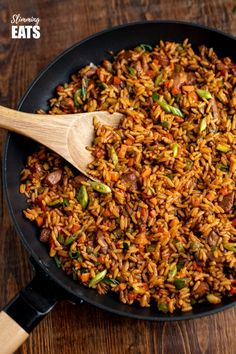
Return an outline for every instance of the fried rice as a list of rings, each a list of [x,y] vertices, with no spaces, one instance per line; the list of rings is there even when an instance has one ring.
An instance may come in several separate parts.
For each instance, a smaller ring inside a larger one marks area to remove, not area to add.
[[[29,157],[25,168],[22,172],[20,190],[27,198],[29,205],[23,214],[40,228],[39,239],[48,244],[50,256],[54,258],[57,266],[82,284],[95,289],[101,294],[116,292],[123,303],[130,304],[137,302],[144,308],[154,303],[159,311],[172,313],[176,310],[190,311],[195,304],[206,301],[216,305],[224,298],[236,294],[236,215],[236,65],[228,58],[219,59],[213,49],[202,46],[194,51],[187,39],[182,43],[160,41],[158,45],[141,44],[130,50],[122,50],[97,66],[91,63],[73,74],[69,83],[57,85],[55,97],[50,100],[50,114],[60,114],[102,110],[111,112],[118,111],[125,115],[117,129],[102,125],[94,118],[95,140],[90,149],[94,159],[88,167],[89,174],[102,183],[94,182],[82,175],[56,154],[43,147]]]

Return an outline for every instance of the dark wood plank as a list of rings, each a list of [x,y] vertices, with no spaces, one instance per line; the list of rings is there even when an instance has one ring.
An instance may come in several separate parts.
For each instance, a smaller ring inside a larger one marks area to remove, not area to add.
[[[76,42],[97,31],[119,24],[141,20],[172,19],[196,22],[214,27],[236,35],[236,3],[232,0],[199,1],[191,0],[161,0],[157,1],[115,0],[72,1],[46,0],[35,0],[20,2],[16,0],[2,0],[0,4],[0,104],[15,108],[17,103],[29,84],[43,67],[59,53]],[[91,354],[97,353],[102,354],[130,354],[161,353],[166,354],[185,353],[234,354],[236,346],[235,334],[236,310],[231,309],[213,316],[196,320],[177,323],[155,323],[124,318],[102,311],[87,304],[75,305],[64,302],[59,304],[39,325],[32,333],[29,340],[16,352],[20,354]],[[0,257],[0,303],[1,307],[15,295],[32,277],[32,270],[28,260],[28,256],[15,232],[9,216],[2,189],[0,189],[0,198],[1,202],[0,213],[1,238]],[[19,13],[23,16],[34,16],[40,18],[41,38],[37,40],[12,40],[10,36],[10,17],[15,13]],[[2,149],[5,133],[0,132],[0,148]]]

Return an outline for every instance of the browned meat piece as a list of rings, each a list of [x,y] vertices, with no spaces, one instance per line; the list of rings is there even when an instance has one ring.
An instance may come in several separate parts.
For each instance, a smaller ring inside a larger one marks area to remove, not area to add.
[[[41,242],[45,243],[49,241],[50,236],[51,232],[49,228],[45,228],[41,230],[40,236],[39,238]]]
[[[137,61],[135,64],[135,68],[137,73],[137,77],[141,77],[140,76],[142,72],[142,67],[140,61]]]
[[[97,69],[96,67],[90,67],[89,70],[84,73],[84,76],[89,77],[90,77],[96,73]]]
[[[173,87],[179,88],[180,87],[184,84],[190,85],[194,83],[196,79],[194,73],[189,72],[189,73],[182,71],[183,72],[178,72],[173,75]]]
[[[133,192],[137,190],[137,177],[134,172],[128,172],[124,174],[123,174],[120,179],[122,184],[123,185],[125,186],[127,190]]]
[[[214,119],[217,119],[215,120],[219,121],[220,117],[218,108],[216,102],[214,95],[210,101],[212,106],[213,115]]]
[[[214,230],[212,230],[209,235],[208,238],[208,244],[211,246],[217,246],[220,239],[220,237],[218,233]]]
[[[73,111],[74,109],[74,101],[70,98],[63,98],[60,102],[60,104],[61,108],[65,110],[66,111]]]
[[[159,60],[160,65],[167,66],[169,63],[169,57],[168,59],[167,55],[163,54],[158,54],[156,55],[158,62]]]
[[[87,178],[86,177],[82,175],[77,175],[79,176],[75,176],[72,181],[71,183],[74,188],[78,188],[83,184],[81,183],[87,181]]]
[[[97,233],[97,234],[96,238],[99,245],[101,246],[100,251],[102,254],[106,254],[108,250],[108,245],[105,239],[103,232],[99,230]]]
[[[234,203],[234,200],[235,194],[236,193],[232,192],[227,195],[223,197],[223,198],[219,203],[219,205],[226,213],[230,212],[233,207]]]
[[[209,290],[209,287],[207,283],[202,281],[196,290],[193,291],[194,295],[198,298],[202,298]]]
[[[55,185],[61,181],[62,175],[62,171],[63,170],[60,169],[56,170],[48,174],[45,178],[45,183],[50,186],[51,186]]]

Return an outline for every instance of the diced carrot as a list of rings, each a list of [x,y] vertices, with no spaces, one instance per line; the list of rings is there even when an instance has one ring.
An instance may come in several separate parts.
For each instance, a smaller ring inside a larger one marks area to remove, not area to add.
[[[73,234],[76,233],[79,229],[80,231],[80,227],[81,228],[79,224],[73,224],[72,229],[71,227],[71,231]]]
[[[111,210],[110,212],[109,208],[108,208],[104,210],[103,215],[103,216],[108,217],[112,215]]]
[[[128,299],[131,301],[136,299],[138,295],[138,294],[132,291],[128,293]]]
[[[112,171],[110,174],[111,181],[115,182],[119,180],[119,173],[115,171]]]
[[[103,264],[105,263],[105,256],[101,255],[98,257],[98,261]]]
[[[227,186],[223,186],[222,188],[221,186],[220,193],[221,195],[226,196],[229,192],[228,187]]]
[[[39,227],[43,225],[43,220],[44,220],[42,216],[37,216],[35,220],[37,224],[38,227],[39,225]]]
[[[153,59],[153,63],[156,65],[159,65],[159,60],[157,59]]]
[[[178,87],[174,86],[171,91],[173,95],[178,95],[180,93],[180,89]]]
[[[232,224],[235,228],[236,226],[236,220],[235,218],[232,222]]]
[[[85,273],[81,274],[81,281],[84,282],[88,282],[88,281],[90,278],[90,273]]]
[[[135,239],[135,243],[139,245],[140,246],[144,246],[149,243],[149,242],[145,234],[146,233],[141,233],[137,235]]]
[[[188,93],[188,98],[193,102],[197,102],[198,100],[198,96],[196,92],[193,91]]]
[[[153,205],[157,205],[158,201],[159,200],[155,197],[154,197],[150,199],[150,201]],[[151,215],[151,213],[149,214],[152,216],[157,216],[155,215]],[[152,211],[153,213],[153,210]]]
[[[113,80],[113,84],[116,85],[120,85],[121,81],[119,77],[118,76],[114,76]]]
[[[118,157],[122,159],[123,157],[124,159],[127,151],[128,146],[124,144],[122,144],[118,154]]]
[[[87,237],[83,234],[78,240],[78,244],[83,244],[85,242],[86,238]]]
[[[155,209],[152,209],[150,212],[150,216],[154,218],[154,216],[155,218],[157,214]],[[150,200],[150,202],[152,198],[153,199],[152,197]],[[154,203],[153,203],[154,205],[156,204]]]
[[[164,85],[166,88],[170,88],[172,85],[173,81],[169,80],[167,80],[164,82]]]
[[[194,86],[190,85],[186,85],[182,86],[182,89],[187,92],[191,92],[194,91]]]
[[[149,166],[146,166],[145,170],[143,171],[141,175],[143,177],[141,178],[149,177],[151,173],[152,170],[151,169]]]
[[[192,198],[192,204],[194,207],[198,207],[201,203],[199,199],[197,198]]]
[[[125,290],[126,288],[126,284],[124,283],[120,283],[119,286],[120,291],[121,290]]]
[[[153,70],[149,70],[146,72],[147,76],[150,76],[148,77],[152,78],[156,75],[154,71]]]
[[[230,292],[231,295],[235,295],[236,293],[236,286],[232,286]]]
[[[176,122],[181,123],[183,123],[185,120],[183,118],[176,116],[174,118]]]
[[[177,226],[179,224],[179,220],[176,218],[175,218],[171,220],[170,225],[171,228]]]
[[[130,157],[128,161],[128,166],[130,167],[134,165],[134,158],[132,157]]]
[[[209,201],[213,201],[215,199],[215,195],[213,193],[209,192],[206,196],[206,197]]]
[[[131,145],[133,144],[134,140],[130,138],[128,138],[124,141],[125,143],[125,144],[130,146]]]

